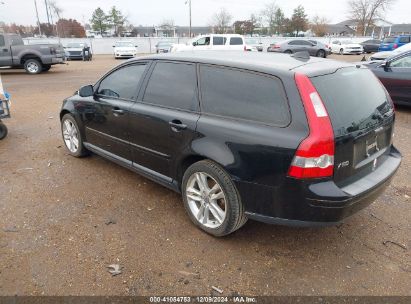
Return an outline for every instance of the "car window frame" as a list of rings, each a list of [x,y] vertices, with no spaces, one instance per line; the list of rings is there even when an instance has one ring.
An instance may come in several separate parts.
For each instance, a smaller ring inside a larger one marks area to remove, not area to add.
[[[244,122],[251,123],[263,126],[282,128],[286,128],[290,126],[292,122],[292,115],[289,98],[284,83],[281,78],[272,74],[247,69],[215,64],[203,63],[198,63],[198,74],[197,79],[198,85],[198,89],[200,108],[200,112],[201,116],[205,115],[206,116],[215,117],[219,118],[226,119],[237,122]],[[284,98],[286,103],[286,107],[288,118],[288,122],[284,125],[264,122],[242,118],[211,113],[205,112],[203,108],[202,92],[201,83],[201,74],[200,72],[201,66],[205,66],[224,69],[238,71],[256,75],[273,79],[279,82],[284,94]]]
[[[143,61],[133,62],[121,65],[116,67],[105,74],[99,81],[95,83],[94,88],[94,95],[100,98],[104,98],[108,99],[108,98],[117,100],[133,102],[137,102],[136,101],[138,97],[144,81],[149,70],[150,70],[152,63],[152,61],[146,60]],[[103,94],[98,94],[98,91],[100,87],[102,81],[103,81],[112,74],[122,68],[125,68],[134,65],[146,65],[146,68],[139,82],[136,87],[136,93],[134,99],[130,99],[118,97],[102,95]]]
[[[155,59],[157,60],[152,60],[150,68],[146,72],[145,78],[141,86],[136,102],[142,104],[160,108],[173,110],[176,111],[183,111],[181,112],[200,114],[199,78],[199,70],[198,63],[189,61],[170,60],[166,59],[165,60],[161,59]],[[195,69],[196,81],[196,110],[183,109],[165,105],[151,103],[143,100],[150,80],[156,65],[161,62],[162,63],[169,63],[180,64],[193,65]]]
[[[240,46],[245,44],[245,41],[243,37],[237,37],[233,36],[235,37],[229,37],[228,41],[228,45],[231,46]],[[241,38],[242,42],[241,44],[233,44],[230,42],[234,39],[238,39],[239,41]]]

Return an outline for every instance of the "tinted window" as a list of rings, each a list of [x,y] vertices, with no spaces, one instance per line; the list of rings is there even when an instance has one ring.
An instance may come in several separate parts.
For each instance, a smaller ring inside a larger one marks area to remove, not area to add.
[[[198,106],[197,95],[197,81],[195,65],[187,64],[163,62],[158,62],[155,67],[148,83],[143,100],[146,102],[154,104],[188,110],[197,110]]]
[[[138,85],[142,77],[146,67],[145,63],[139,65],[132,65],[120,68],[109,75],[100,82],[99,88],[97,93],[100,95],[117,98],[128,99],[132,99],[136,97]]]
[[[201,38],[198,40],[197,41],[197,45],[199,46],[210,45],[210,37],[205,37]]]
[[[410,41],[410,37],[400,37],[399,42],[402,43],[409,43]]]
[[[3,35],[0,35],[0,46],[5,46],[5,40]]]
[[[225,45],[226,41],[226,38],[224,37],[213,37],[213,45]]]
[[[324,102],[331,119],[331,120],[336,137],[355,131],[367,128],[379,122],[378,112],[383,115],[391,109],[390,102],[388,102],[387,97],[383,88],[373,73],[369,69],[348,68],[344,68],[336,71],[335,73],[311,78],[321,97]]]
[[[235,118],[238,118],[283,126],[288,124],[289,120],[289,113],[285,94],[281,83],[278,79],[254,73],[231,69],[206,66],[201,66],[200,72],[200,76],[202,96],[202,112]]]
[[[234,37],[230,38],[230,45],[243,45],[243,39],[240,37]]]

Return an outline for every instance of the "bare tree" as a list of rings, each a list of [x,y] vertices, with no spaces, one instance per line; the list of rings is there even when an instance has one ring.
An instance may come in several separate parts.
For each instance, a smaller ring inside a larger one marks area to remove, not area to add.
[[[264,8],[261,12],[261,16],[262,16],[269,29],[269,34],[271,34],[275,33],[276,29],[276,13],[278,9],[278,7],[274,1],[273,2],[267,3]]]
[[[317,15],[313,17],[310,26],[312,31],[316,36],[321,37],[326,35],[327,33],[327,25],[329,22],[329,20],[325,17],[321,17]]]
[[[48,3],[50,10],[50,15],[52,20],[53,20],[52,16],[55,15],[57,18],[56,24],[55,26],[57,34],[58,37],[59,35],[58,29],[57,25],[57,22],[61,19],[61,15],[63,11],[61,7],[60,7],[56,1],[57,0],[49,0]],[[63,34],[64,37],[64,32]],[[62,30],[64,31],[64,29]]]
[[[351,0],[348,2],[349,10],[349,17],[353,19],[358,23],[357,30],[359,32],[364,36],[366,35],[368,29],[374,25],[376,19],[383,16],[384,12],[396,1],[394,0]]]
[[[221,8],[220,10],[213,15],[211,21],[211,25],[213,26],[215,33],[222,34],[227,33],[229,29],[232,18],[232,15],[225,8]]]

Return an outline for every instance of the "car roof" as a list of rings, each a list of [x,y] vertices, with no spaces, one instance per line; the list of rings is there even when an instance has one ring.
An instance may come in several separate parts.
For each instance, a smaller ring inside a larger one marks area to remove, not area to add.
[[[287,72],[294,70],[298,68],[299,72],[305,73],[305,67],[312,66],[307,72],[311,71],[327,69],[334,69],[346,66],[353,66],[353,64],[341,62],[329,59],[313,57],[306,58],[302,55],[300,59],[297,55],[282,54],[280,53],[276,54],[252,52],[238,51],[189,51],[185,52],[181,52],[144,56],[130,61],[151,60],[158,60],[179,61],[217,65],[239,68],[247,69],[264,73]]]

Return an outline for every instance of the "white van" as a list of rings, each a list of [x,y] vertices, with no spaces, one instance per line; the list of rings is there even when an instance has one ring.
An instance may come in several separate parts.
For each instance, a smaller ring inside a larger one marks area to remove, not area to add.
[[[230,50],[253,51],[257,51],[256,47],[250,46],[247,45],[243,36],[236,34],[212,34],[208,35],[204,35],[198,36],[191,40],[186,44],[174,44],[172,48],[172,52],[194,51],[209,50]]]

